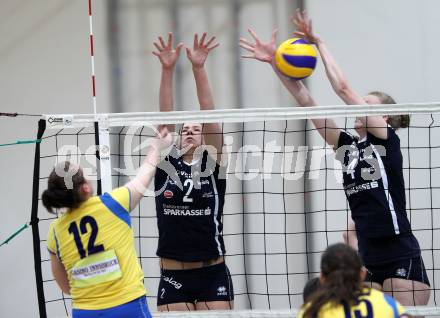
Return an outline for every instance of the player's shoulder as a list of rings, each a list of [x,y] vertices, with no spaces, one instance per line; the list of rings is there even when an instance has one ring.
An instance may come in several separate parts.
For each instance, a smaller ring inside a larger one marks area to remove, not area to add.
[[[385,294],[383,292],[373,288],[365,288],[359,298],[361,300],[369,300],[372,302],[383,302],[385,298]]]
[[[51,221],[49,227],[49,231],[54,229],[58,223],[59,222],[59,218],[55,218],[55,219]]]
[[[59,228],[64,226],[65,224],[70,223],[71,215],[70,211],[59,211],[59,212],[56,218],[52,220],[49,226],[49,232],[53,232],[58,230]]]
[[[384,294],[382,291],[372,288],[364,288],[360,297],[362,299],[382,299]]]
[[[354,135],[349,131],[345,130],[341,130],[340,132],[343,136],[352,140],[357,141],[359,140],[359,137]]]
[[[339,148],[343,146],[347,146],[355,144],[357,144],[359,140],[359,138],[348,131],[344,130],[340,130],[340,132],[337,143],[337,148]]]
[[[367,132],[367,138],[370,142],[371,143],[375,145],[382,145],[387,147],[399,147],[400,143],[400,139],[395,129],[388,125],[387,130],[387,135],[385,139],[376,136],[370,132]]]
[[[109,193],[113,198],[117,199],[125,197],[130,196],[130,191],[128,187],[127,186],[124,186],[113,189]]]
[[[85,214],[89,214],[96,209],[94,207],[101,205],[101,203],[100,196],[95,195],[89,198],[80,205],[80,206],[73,210],[64,213],[60,219],[60,222],[63,222],[68,221],[72,219],[81,218]]]
[[[57,226],[59,222],[59,218],[55,218],[50,224],[48,229],[47,236],[48,240],[55,239],[55,233]]]
[[[361,295],[359,299],[370,303],[374,310],[374,312],[380,312],[384,314],[389,312],[389,315],[383,317],[398,317],[405,313],[405,309],[392,297],[390,295],[386,294],[381,291],[374,289],[365,289],[365,292]]]

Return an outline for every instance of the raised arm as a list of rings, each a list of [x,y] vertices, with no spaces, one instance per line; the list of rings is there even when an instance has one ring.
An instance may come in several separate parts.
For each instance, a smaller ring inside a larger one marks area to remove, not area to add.
[[[292,21],[298,29],[294,34],[297,36],[305,38],[309,42],[316,45],[323,61],[327,76],[335,93],[348,105],[358,105],[367,104],[362,96],[352,89],[340,67],[334,58],[323,40],[317,35],[313,31],[312,23],[305,11],[296,10],[295,14],[292,17]],[[386,139],[387,137],[387,124],[385,120],[382,116],[371,116],[359,118],[370,133],[379,138]]]
[[[220,44],[215,43],[215,38],[213,35],[207,42],[206,39],[207,34],[205,31],[199,41],[198,33],[194,35],[193,49],[186,48],[187,57],[191,63],[197,89],[197,94],[201,110],[211,110],[215,109],[213,97],[207,74],[205,68],[205,62],[210,52]],[[217,150],[217,161],[220,161],[223,142],[223,134],[221,125],[217,123],[205,123],[203,126],[203,132],[206,145],[213,145]]]
[[[268,43],[262,43],[256,33],[252,29],[248,29],[255,42],[255,44],[243,38],[240,39],[240,46],[251,54],[241,56],[244,58],[249,58],[270,64],[275,73],[287,89],[296,100],[300,106],[316,106],[317,104],[310,94],[309,90],[305,86],[302,82],[303,81],[290,79],[279,72],[275,64],[274,59],[276,48],[276,36],[277,30],[273,31],[271,39]],[[326,141],[329,145],[336,146],[339,138],[340,130],[333,119],[311,119],[314,125],[320,134]]]
[[[169,147],[172,143],[172,137],[165,125],[163,125],[158,128],[157,137],[151,141],[149,150],[143,162],[140,167],[136,176],[125,185],[129,189],[131,196],[131,200],[130,205],[133,210],[137,205],[138,205],[156,172],[156,168],[161,159],[160,158],[161,151]]]
[[[158,37],[158,41],[153,43],[157,50],[152,53],[158,57],[161,63],[162,67],[160,87],[159,97],[159,101],[160,111],[174,111],[173,86],[173,76],[176,63],[183,45],[182,43],[178,44],[176,48],[174,48],[174,40],[173,35],[170,31],[167,42],[166,44],[164,40],[161,36]],[[168,131],[174,131],[174,125],[168,125]]]

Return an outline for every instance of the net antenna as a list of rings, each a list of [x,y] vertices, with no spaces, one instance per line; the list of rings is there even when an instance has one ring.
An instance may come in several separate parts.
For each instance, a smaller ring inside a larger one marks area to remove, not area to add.
[[[96,116],[97,112],[96,89],[96,82],[95,69],[94,48],[93,24],[92,5],[92,0],[88,0],[89,25],[90,35],[90,46],[91,68],[92,90],[92,96],[93,112]]]
[[[97,193],[102,195],[102,192],[107,192],[112,190],[111,170],[110,161],[110,147],[109,128],[107,122],[107,115],[97,115],[96,81],[95,68],[94,43],[93,26],[92,0],[88,0],[89,27],[91,67],[92,93],[92,97],[93,113],[95,117],[94,127],[95,131],[96,156],[97,164]]]

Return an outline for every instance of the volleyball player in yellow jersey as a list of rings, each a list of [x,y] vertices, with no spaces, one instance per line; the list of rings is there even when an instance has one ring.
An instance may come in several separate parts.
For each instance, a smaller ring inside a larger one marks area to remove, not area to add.
[[[355,250],[346,244],[338,243],[327,248],[321,259],[321,272],[319,288],[310,296],[298,315],[298,318],[343,318],[358,317],[381,318],[396,318],[406,316],[404,308],[393,298],[375,289],[364,287],[363,281],[367,272],[362,268],[362,262]]]
[[[50,213],[55,209],[65,208],[66,212],[52,223],[49,230],[47,243],[51,256],[51,264],[54,277],[63,292],[72,296],[73,305],[72,317],[77,318],[97,317],[120,318],[130,318],[151,317],[145,298],[146,292],[143,282],[144,275],[137,258],[129,212],[138,204],[154,175],[161,150],[171,144],[171,137],[166,127],[161,127],[157,136],[152,143],[149,152],[135,177],[124,186],[99,196],[93,196],[92,184],[84,177],[82,168],[66,161],[58,164],[48,178],[48,188],[42,195],[43,203]]]

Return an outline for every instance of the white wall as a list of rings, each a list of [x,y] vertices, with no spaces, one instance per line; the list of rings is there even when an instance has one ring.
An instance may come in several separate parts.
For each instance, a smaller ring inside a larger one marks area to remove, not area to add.
[[[341,65],[352,86],[362,94],[366,94],[368,91],[380,89],[392,95],[399,102],[424,102],[438,100],[440,94],[435,80],[439,70],[440,62],[437,57],[440,49],[440,44],[436,40],[440,35],[440,18],[436,13],[439,5],[438,1],[432,0],[415,1],[411,0],[369,1],[347,1],[339,0],[331,1],[320,0],[306,2],[314,23],[314,29],[327,43],[332,52]],[[342,103],[331,90],[323,73],[323,65],[319,62],[316,74],[310,78],[311,90],[321,104],[338,104]]]

